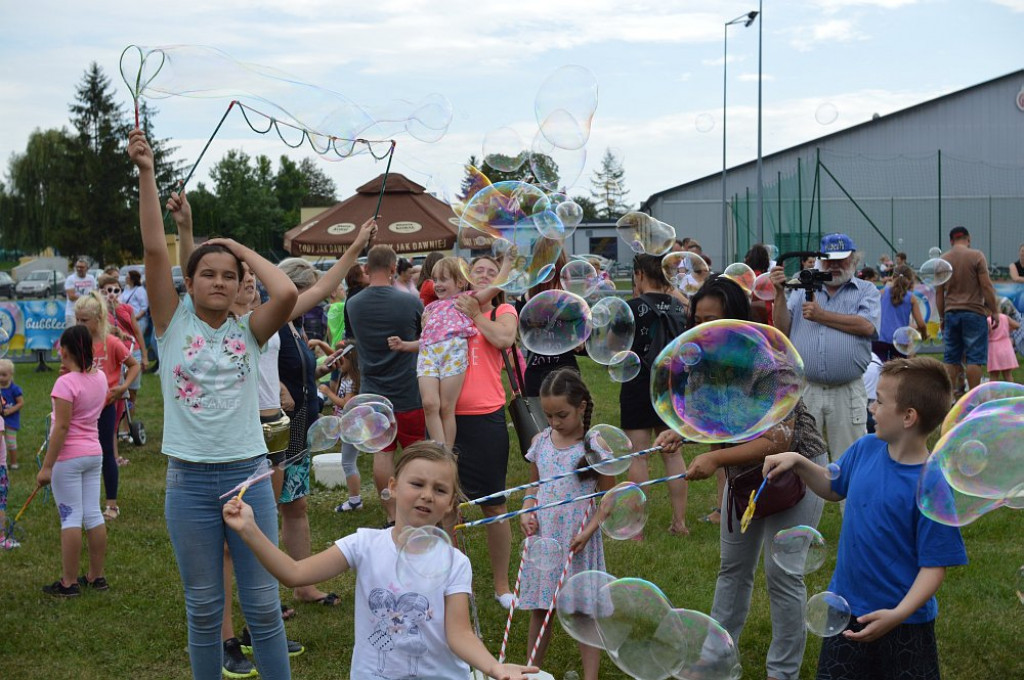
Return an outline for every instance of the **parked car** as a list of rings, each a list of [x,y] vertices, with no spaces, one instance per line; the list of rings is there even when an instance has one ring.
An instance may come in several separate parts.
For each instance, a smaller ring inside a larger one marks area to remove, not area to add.
[[[600,270],[607,271],[614,261],[599,255],[588,253],[582,253],[569,256],[571,260],[582,260],[591,262],[593,264],[599,264]]]
[[[56,270],[35,270],[15,285],[15,298],[36,297],[41,298],[63,296],[63,286],[66,275]]]
[[[186,289],[184,276],[182,267],[178,265],[174,265],[171,269],[172,279],[175,288],[179,295],[184,294]]]
[[[145,284],[145,265],[141,264],[131,264],[129,265],[125,265],[120,268],[119,274],[120,282],[123,289],[126,285],[128,270],[136,270],[140,272],[142,284]]]
[[[319,260],[313,263],[313,266],[321,272],[325,272],[329,270],[338,261],[335,257],[330,259],[325,259]]]
[[[0,297],[10,298],[14,297],[16,283],[8,272],[0,272]]]

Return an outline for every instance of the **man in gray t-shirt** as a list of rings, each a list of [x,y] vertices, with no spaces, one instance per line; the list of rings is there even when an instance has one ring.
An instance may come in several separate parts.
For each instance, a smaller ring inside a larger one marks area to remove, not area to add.
[[[410,342],[418,339],[423,306],[419,299],[392,287],[397,267],[397,256],[389,245],[376,245],[368,252],[366,268],[370,284],[350,299],[346,306],[349,325],[356,344],[362,393],[380,395],[390,400],[394,407],[398,430],[396,442],[404,447],[425,438],[425,422],[420,398],[416,369],[417,353],[391,351],[387,339],[393,335]],[[397,447],[394,443],[374,458],[374,481],[379,492],[386,488],[394,469],[393,454]],[[394,502],[387,499],[384,504],[390,520],[394,520]]]

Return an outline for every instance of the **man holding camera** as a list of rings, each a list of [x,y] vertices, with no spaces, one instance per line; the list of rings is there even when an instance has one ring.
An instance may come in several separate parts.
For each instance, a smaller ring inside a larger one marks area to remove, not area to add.
[[[845,234],[833,233],[822,237],[820,245],[821,256],[816,270],[804,270],[795,283],[788,284],[782,267],[773,267],[771,276],[776,292],[772,324],[789,337],[804,361],[807,383],[803,397],[805,404],[828,442],[831,460],[836,460],[860,437],[866,434],[867,397],[862,378],[871,360],[871,341],[877,337],[880,314],[880,294],[875,285],[854,276],[860,259],[852,239]]]

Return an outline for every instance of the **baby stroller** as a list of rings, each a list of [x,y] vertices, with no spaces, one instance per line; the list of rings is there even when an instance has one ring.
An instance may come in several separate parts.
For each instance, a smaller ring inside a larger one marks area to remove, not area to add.
[[[124,402],[121,417],[118,422],[117,430],[119,438],[124,441],[130,441],[136,446],[141,446],[145,444],[147,440],[145,427],[142,421],[136,419],[133,414],[134,409],[134,405],[130,398],[130,393],[127,389],[121,398]],[[122,380],[124,380],[126,373],[126,369],[122,366]],[[131,342],[129,345],[129,353],[133,350],[135,343]]]

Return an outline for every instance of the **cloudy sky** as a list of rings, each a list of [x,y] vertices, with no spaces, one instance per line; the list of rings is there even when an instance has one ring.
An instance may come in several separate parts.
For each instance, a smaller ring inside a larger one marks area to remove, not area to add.
[[[132,97],[120,78],[119,58],[126,45],[205,45],[218,48],[239,61],[273,67],[376,111],[394,108],[394,100],[419,101],[438,93],[451,102],[453,117],[447,136],[433,144],[399,134],[394,169],[423,184],[439,184],[472,154],[480,155],[485,134],[497,128],[511,126],[529,143],[537,128],[533,104],[546,77],[565,65],[581,65],[594,74],[600,89],[582,175],[570,193],[588,192],[591,175],[606,147],[622,156],[630,200],[638,203],[654,192],[719,171],[722,160],[723,35],[725,22],[757,8],[757,1],[521,0],[500,3],[475,0],[376,0],[372,3],[341,0],[236,0],[153,3],[94,0],[85,4],[35,0],[1,3],[0,18],[0,162],[23,150],[31,130],[68,125],[68,104],[89,63],[95,60],[116,85],[127,110]],[[874,112],[885,114],[1019,69],[1024,61],[1024,0],[767,0],[761,26],[728,28],[728,156],[730,166],[756,158],[758,31],[763,30],[763,146],[765,154],[868,120]],[[191,165],[228,104],[228,99],[170,97],[157,102],[156,134],[173,139],[181,158]],[[233,147],[253,154],[309,156],[309,149],[292,151],[273,135],[257,135],[233,112],[195,175],[202,181],[211,164]],[[321,165],[337,182],[342,197],[383,170],[383,165],[364,156]],[[212,60],[194,72],[229,87],[239,72],[224,62]]]

